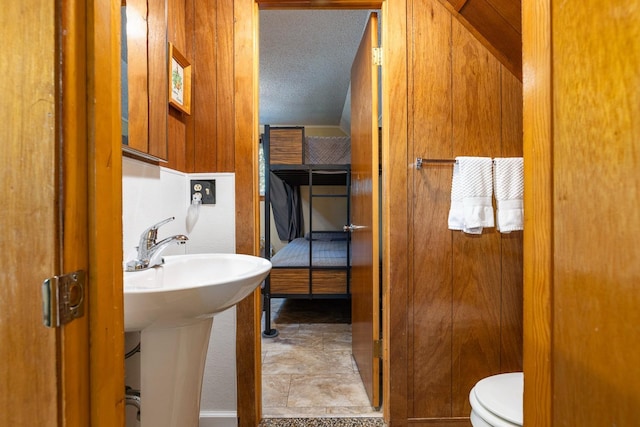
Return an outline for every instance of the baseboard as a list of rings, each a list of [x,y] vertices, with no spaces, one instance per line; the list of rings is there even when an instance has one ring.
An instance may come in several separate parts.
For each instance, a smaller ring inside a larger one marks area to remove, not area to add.
[[[199,427],[237,427],[237,411],[201,411],[200,414]]]

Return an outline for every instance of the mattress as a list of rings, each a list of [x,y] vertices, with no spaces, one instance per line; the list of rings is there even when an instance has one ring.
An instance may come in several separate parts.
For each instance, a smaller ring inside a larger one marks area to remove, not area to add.
[[[320,240],[313,240],[311,245],[313,253],[312,260],[313,267],[347,267],[347,240],[332,241]],[[273,267],[309,267],[309,253],[310,241],[304,238],[297,238],[278,251],[271,259]]]

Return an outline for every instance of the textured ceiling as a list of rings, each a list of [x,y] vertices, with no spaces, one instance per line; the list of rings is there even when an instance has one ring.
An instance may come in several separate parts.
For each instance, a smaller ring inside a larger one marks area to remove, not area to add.
[[[303,11],[263,10],[260,15],[260,124],[285,125],[339,126],[349,91],[350,83],[350,70],[369,14],[367,10],[342,11],[336,10],[307,10]],[[350,102],[346,102],[346,109],[349,116]]]

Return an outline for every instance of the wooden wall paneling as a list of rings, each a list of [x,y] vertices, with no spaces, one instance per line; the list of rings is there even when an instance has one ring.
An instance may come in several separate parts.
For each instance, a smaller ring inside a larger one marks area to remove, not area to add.
[[[217,64],[218,59],[217,50],[217,35],[221,33],[217,25],[217,0],[195,0],[195,9],[199,12],[195,14],[193,57],[196,64],[196,69],[194,75],[194,91],[193,95],[195,110],[193,115],[194,129],[193,134],[189,140],[189,159],[193,164],[193,172],[206,172],[219,171],[216,167],[217,159],[217,119],[218,114],[217,89],[218,85]]]
[[[460,11],[464,6],[467,2],[469,0],[447,0],[456,11]]]
[[[384,71],[382,75],[383,98],[382,103],[382,193],[383,297],[383,372],[387,377],[383,394],[384,415],[390,427],[407,426],[407,383],[409,375],[407,360],[407,318],[405,314],[408,309],[408,262],[409,208],[409,197],[408,193],[410,160],[407,144],[408,138],[408,92],[407,88],[408,60],[407,20],[410,7],[405,0],[386,0],[382,5]]]
[[[409,311],[409,338],[411,354],[409,396],[410,417],[451,417],[451,397],[452,292],[452,259],[451,232],[447,228],[452,165],[426,165],[420,170],[413,170],[413,271],[410,288],[411,304]],[[413,1],[412,21],[413,25],[412,62],[412,123],[413,157],[435,158],[451,158],[452,154],[451,15],[437,0]]]
[[[452,416],[469,416],[468,392],[479,379],[498,372],[500,368],[500,301],[501,295],[500,240],[495,228],[484,229],[483,235],[475,236],[453,232],[453,325],[453,372],[452,385],[453,399]],[[468,155],[495,157],[500,154],[500,64],[458,21],[453,20],[453,146],[455,155]]]
[[[522,232],[512,232],[508,234],[500,234],[502,269],[501,347],[501,366],[501,372],[522,371],[523,340],[523,255]],[[523,153],[522,138],[522,83],[503,66],[501,74],[502,86],[502,142],[501,157],[521,157]]]
[[[184,0],[184,16],[185,42],[186,48],[182,53],[188,60],[192,66],[191,103],[191,115],[182,114],[182,121],[185,126],[185,142],[182,147],[178,147],[182,153],[180,158],[184,166],[181,170],[187,172],[196,172],[195,167],[195,150],[196,130],[195,121],[198,116],[194,93],[196,92],[195,88],[196,76],[198,68],[196,53],[196,46],[195,25],[197,17],[201,12],[196,13],[196,0]]]
[[[455,9],[449,1],[445,0],[439,0],[454,16],[462,25],[466,27],[468,31],[506,67],[520,80],[522,77],[522,73],[521,62],[521,52],[512,53],[517,56],[511,57],[509,53],[501,50],[500,45],[494,45],[491,40],[486,37],[482,30],[478,28],[463,15]],[[511,41],[508,45],[515,45]],[[492,31],[495,31],[496,27],[494,26]],[[507,34],[505,37],[512,37]],[[500,25],[499,23],[495,25]]]
[[[183,171],[187,170],[186,148],[187,140],[187,125],[189,116],[172,107],[168,106],[168,163],[165,165],[169,168]],[[168,19],[167,26],[168,42],[172,43],[191,63],[190,50],[186,33],[186,25],[187,3],[192,0],[167,0],[167,13]],[[195,115],[195,110],[191,112]]]
[[[149,12],[147,21],[148,27],[148,113],[149,117],[148,124],[148,153],[162,159],[167,159],[168,154],[167,125],[168,103],[167,96],[168,78],[167,38],[166,0],[147,0]]]
[[[640,60],[640,10],[636,2],[627,0],[607,7],[593,0],[585,0],[577,4],[552,1],[553,163],[553,335],[552,339],[553,426],[592,425],[635,425],[640,417],[639,310],[640,247],[637,236],[640,231],[640,128],[637,118],[640,113],[640,94],[637,83]]]
[[[514,232],[500,235],[501,255],[501,279],[502,283],[501,298],[501,311],[500,352],[501,356],[500,363],[500,372],[507,372],[523,371],[523,282],[522,278],[523,258],[522,232]]]
[[[523,156],[523,104],[522,83],[510,72],[502,66],[501,74],[501,157],[519,157]]]
[[[186,171],[189,170],[187,166],[186,150],[187,136],[187,128],[182,113],[174,108],[169,107],[168,122],[168,162],[165,166],[171,169],[182,171]]]
[[[525,221],[523,236],[524,263],[523,268],[524,281],[523,286],[523,370],[526,377],[524,395],[524,424],[528,426],[552,427],[551,353],[552,297],[553,279],[552,275],[553,255],[552,239],[553,227],[552,172],[552,152],[553,142],[551,128],[552,119],[551,86],[551,0],[523,0],[523,140],[525,191],[524,207]]]
[[[522,48],[521,34],[516,29],[504,16],[497,12],[495,8],[486,0],[469,0],[459,13],[484,36],[497,50],[503,54],[508,61],[507,67],[517,76],[521,76],[522,62],[521,58]]]
[[[185,38],[185,52],[184,54],[192,65],[192,80],[198,67],[195,57],[195,32],[194,28],[197,17],[200,12],[196,13],[196,0],[184,0],[184,16]],[[195,119],[197,116],[195,109],[195,104],[193,104],[190,115],[183,114],[182,119],[185,125],[185,142],[182,149],[185,166],[186,171],[195,171],[195,159],[192,157],[187,157],[187,153],[195,152],[194,141],[196,140],[195,135]],[[191,88],[191,99],[193,100],[194,85],[192,83]]]
[[[518,33],[522,32],[521,27],[522,29],[521,20],[522,22],[521,11],[521,0],[516,1],[512,0],[486,0],[488,4],[496,10]]]
[[[258,8],[254,0],[233,0],[233,10],[225,8],[223,13],[233,13],[234,31],[233,47],[234,93],[234,168],[236,175],[236,252],[257,255],[259,250],[259,207],[257,166],[258,138],[258,76],[259,58],[257,49],[258,45]],[[261,415],[261,390],[260,295],[259,287],[253,295],[246,298],[237,305],[237,354],[253,355],[253,357],[237,357],[238,397],[238,427],[254,427],[259,424]]]
[[[234,109],[234,57],[233,42],[234,26],[233,3],[227,0],[217,0],[218,13],[216,17],[217,38],[216,51],[216,73],[217,87],[216,91],[217,117],[216,149],[217,155],[216,170],[220,172],[231,172],[235,169],[234,129],[233,113]]]
[[[127,0],[127,26],[133,30],[127,32],[127,69],[128,93],[136,96],[128,96],[128,143],[129,147],[145,153],[149,150],[149,136],[148,132],[149,126],[149,96],[148,77],[147,24],[148,9],[146,0]]]
[[[186,6],[188,0],[167,0],[167,26],[168,42],[173,43],[176,48],[189,60],[187,53],[188,48],[187,43],[186,12],[187,14]]]

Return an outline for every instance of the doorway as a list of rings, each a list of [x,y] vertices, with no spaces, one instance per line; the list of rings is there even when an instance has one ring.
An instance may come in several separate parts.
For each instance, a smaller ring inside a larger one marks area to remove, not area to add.
[[[370,11],[362,10],[272,11],[260,12],[260,125],[304,126],[308,135],[351,134],[349,82],[350,70]],[[263,417],[294,416],[314,417],[377,416],[383,415],[370,405],[359,375],[357,366],[351,357],[351,305],[349,300],[333,300],[309,297],[310,298],[274,299],[270,305],[279,336],[262,339],[262,399]],[[347,68],[342,70],[343,80],[324,86],[318,81],[329,73],[329,66],[341,55],[348,56]],[[339,113],[332,116],[320,108],[342,84]],[[264,251],[279,251],[286,242],[282,242],[276,237],[273,249],[268,238]],[[320,27],[335,44],[327,45],[313,29]],[[294,48],[304,37],[312,39],[306,48]],[[309,209],[307,222],[311,222],[314,216],[323,214]],[[321,89],[321,93],[313,95],[312,90],[317,87]],[[332,30],[327,27],[339,22],[338,26]],[[293,71],[300,71],[292,77],[286,77]],[[334,228],[342,228],[343,224],[333,224]],[[266,228],[263,215],[262,227]],[[269,68],[275,62],[274,70]]]

